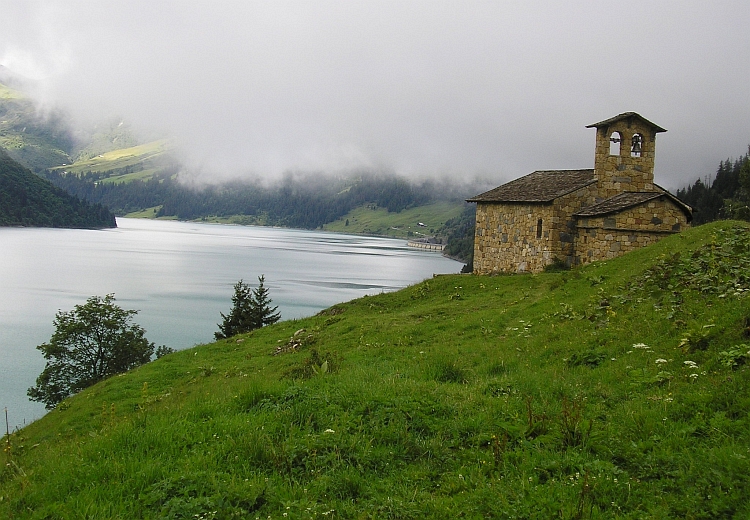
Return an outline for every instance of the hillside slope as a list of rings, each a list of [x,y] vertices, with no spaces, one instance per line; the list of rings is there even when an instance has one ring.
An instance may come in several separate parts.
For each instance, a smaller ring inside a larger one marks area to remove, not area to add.
[[[70,162],[70,154],[74,145],[74,140],[67,122],[63,116],[55,112],[42,114],[31,100],[22,91],[2,83],[9,80],[0,69],[0,147],[5,148],[13,159],[36,171]]]
[[[750,227],[724,222],[693,229],[612,261],[569,272],[494,277],[440,276],[401,291],[342,303],[307,319],[283,322],[245,335],[175,353],[84,391],[8,439],[0,479],[0,516],[7,518],[651,518],[747,518],[750,513],[750,370],[750,307]]]
[[[84,202],[37,176],[11,158],[4,150],[0,148],[0,226],[62,227],[77,228],[95,228],[116,227],[114,215],[101,205]]]

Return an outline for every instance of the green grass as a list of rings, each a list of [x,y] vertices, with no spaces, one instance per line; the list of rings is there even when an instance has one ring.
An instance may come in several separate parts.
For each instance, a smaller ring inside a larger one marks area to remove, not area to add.
[[[384,208],[374,208],[367,206],[356,208],[343,217],[322,227],[327,231],[388,236],[400,238],[410,237],[431,236],[449,219],[459,216],[463,208],[462,203],[450,202],[437,202],[428,205],[407,209],[397,213],[390,213]],[[418,226],[420,222],[426,225],[424,227]],[[345,225],[348,220],[349,225]]]
[[[0,83],[0,99],[25,99],[24,95],[16,90],[9,87],[5,85]]]
[[[150,168],[135,172],[119,175],[112,175],[99,181],[105,184],[110,184],[125,183],[137,180],[147,180],[160,170],[157,168]]]
[[[88,172],[104,173],[129,167],[144,165],[148,165],[149,162],[162,156],[168,151],[169,145],[167,140],[158,140],[138,146],[110,151],[93,158],[58,167],[54,169],[77,175]],[[145,170],[127,174],[117,174],[102,180],[102,182],[124,182],[147,178],[154,173],[157,169],[143,168]]]
[[[124,216],[127,218],[143,218],[152,219],[156,218],[156,215],[161,206],[156,206],[154,207],[146,208],[142,210],[134,212],[129,213]]]
[[[750,227],[724,221],[691,230],[617,259],[566,272],[491,277],[439,276],[404,290],[339,304],[310,318],[282,322],[247,334],[173,354],[83,391],[8,439],[0,477],[0,517],[7,518],[651,518],[748,518],[750,485],[750,305]]]

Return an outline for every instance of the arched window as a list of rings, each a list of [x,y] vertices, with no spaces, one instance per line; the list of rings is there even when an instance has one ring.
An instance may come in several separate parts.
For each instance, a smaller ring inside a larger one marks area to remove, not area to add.
[[[637,133],[633,135],[631,145],[631,157],[641,157],[642,153],[643,138],[641,134]]]
[[[610,150],[609,154],[612,156],[619,156],[621,152],[621,148],[622,136],[618,131],[612,133],[609,140],[610,142]]]
[[[541,239],[542,237],[542,231],[543,221],[542,219],[538,219],[536,233],[537,239]]]

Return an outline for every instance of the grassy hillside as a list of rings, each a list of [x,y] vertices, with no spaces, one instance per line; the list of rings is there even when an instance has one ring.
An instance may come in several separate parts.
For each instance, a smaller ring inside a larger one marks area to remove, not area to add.
[[[57,113],[41,113],[30,99],[21,92],[8,86],[0,84],[0,147],[5,148],[13,159],[36,171],[70,162],[70,155],[73,145],[71,133],[63,117]]]
[[[0,84],[0,99],[22,99],[23,95],[18,91],[1,83]]]
[[[694,229],[618,259],[569,272],[497,277],[440,276],[404,290],[340,304],[307,319],[283,322],[245,335],[179,352],[88,389],[8,438],[0,478],[0,518],[717,518],[748,518],[750,486],[750,306],[750,227],[723,222]]]
[[[365,205],[355,209],[339,219],[323,226],[323,230],[359,234],[367,234],[406,238],[407,237],[431,236],[442,227],[445,222],[460,215],[463,208],[463,202],[452,202],[442,201],[397,212],[389,212],[384,208]],[[426,225],[424,227],[417,225],[421,222]]]
[[[129,182],[135,180],[143,180],[152,177],[155,172],[159,170],[159,159],[163,158],[168,149],[168,140],[159,140],[144,144],[126,148],[109,151],[87,159],[77,161],[73,164],[61,166],[53,169],[70,174],[80,175],[85,174],[96,174],[102,183],[110,183]]]

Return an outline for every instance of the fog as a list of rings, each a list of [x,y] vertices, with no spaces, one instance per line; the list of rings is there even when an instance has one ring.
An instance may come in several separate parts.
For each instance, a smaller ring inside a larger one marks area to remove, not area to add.
[[[750,110],[747,65],[750,61],[750,1],[604,2],[502,1],[348,2],[216,1],[198,4],[176,1],[0,1],[0,64],[38,82],[37,97],[43,105],[64,107],[82,125],[116,114],[144,132],[171,136],[182,161],[206,182],[239,177],[276,178],[288,171],[338,172],[364,168],[386,170],[417,178],[486,179],[497,184],[539,169],[592,167],[595,131],[584,126],[632,110],[669,130],[657,138],[656,182],[673,189],[715,171],[719,160],[744,154],[750,141]]]

